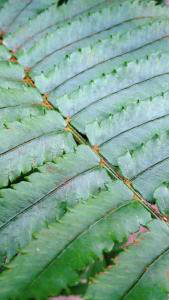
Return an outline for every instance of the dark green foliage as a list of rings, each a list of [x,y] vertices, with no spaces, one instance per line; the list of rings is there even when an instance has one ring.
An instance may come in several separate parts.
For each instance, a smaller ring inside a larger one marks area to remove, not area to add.
[[[68,0],[59,0],[58,2],[58,6],[62,5],[63,4],[68,2]]]

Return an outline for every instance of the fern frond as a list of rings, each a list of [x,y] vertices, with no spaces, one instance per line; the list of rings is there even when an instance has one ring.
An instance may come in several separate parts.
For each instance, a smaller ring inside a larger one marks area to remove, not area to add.
[[[38,160],[41,165],[45,161],[45,157],[49,150],[53,148],[55,144],[56,146],[57,136],[55,142],[50,145],[46,146],[50,139],[53,139],[49,136],[64,130],[66,123],[58,113],[54,111],[43,111],[42,115],[31,116],[22,120],[17,121],[9,123],[5,123],[5,128],[0,129],[0,136],[1,140],[0,151],[0,160],[1,162],[0,169],[2,172],[0,179],[0,187],[7,186],[9,183],[9,181],[13,181],[19,176],[23,173],[29,172],[32,168],[38,166]],[[42,158],[38,155],[41,148],[43,149]],[[51,157],[53,157],[53,153],[51,153]]]
[[[133,128],[137,127],[146,123],[149,121],[151,121],[169,114],[169,101],[168,103],[169,92],[165,92],[162,96],[158,96],[153,98],[146,99],[145,101],[139,101],[135,103],[129,105],[120,112],[113,115],[113,116],[103,120],[99,123],[95,122],[86,126],[86,133],[89,139],[92,144],[101,144],[114,137]],[[158,105],[158,111],[156,108]],[[120,127],[118,126],[120,122]]]
[[[12,80],[22,80],[24,77],[25,76],[23,67],[20,65],[15,63],[9,62],[0,62],[0,77],[3,78],[9,79]]]
[[[7,78],[0,77],[0,88],[11,89],[22,89],[24,90],[27,85],[22,81],[15,80],[11,80]]]
[[[46,300],[50,297],[77,295],[79,299],[94,300],[124,299],[133,300],[166,300],[169,293],[169,228],[169,65],[169,7],[154,0],[22,0],[0,0],[0,300]]]
[[[27,9],[25,12],[26,16],[26,20],[24,19],[24,25],[18,27],[14,26],[13,32],[6,35],[4,39],[4,44],[9,48],[14,50],[20,48],[22,45],[25,49],[25,42],[26,44],[26,48],[30,48],[32,43],[38,41],[39,38],[44,36],[47,32],[53,31],[53,26],[58,23],[62,22],[95,6],[104,1],[102,0],[95,0],[91,2],[90,0],[84,1],[80,0],[78,3],[74,0],[69,1],[66,6],[64,3],[62,6],[58,7],[57,4],[58,1],[50,0],[52,1],[48,1],[48,8],[44,10],[36,16],[32,17],[27,20],[27,13],[28,15]],[[41,8],[36,0],[35,0],[31,4],[41,10]],[[42,1],[43,7],[46,1]],[[22,21],[25,16],[22,13]]]
[[[124,23],[125,24],[120,24],[104,31],[85,38],[61,49],[51,54],[41,61],[35,65],[32,69],[30,73],[31,76],[39,75],[43,72],[45,74],[47,74],[49,70],[55,69],[57,65],[60,65],[60,63],[65,61],[65,64],[69,64],[69,61],[71,64],[71,55],[77,51],[78,53],[76,54],[80,54],[80,51],[81,51],[81,56],[79,57],[83,57],[83,52],[85,48],[90,46],[92,52],[92,47],[97,46],[99,50],[99,41],[97,40],[101,40],[100,43],[100,47],[102,46],[102,42],[101,41],[108,38],[111,33],[117,35],[117,33],[121,34],[125,32],[127,32],[127,28],[129,30],[133,29],[139,25],[143,24],[149,20],[151,20],[149,17],[147,21],[147,19],[132,20]],[[66,61],[65,57],[70,56]],[[80,65],[82,67],[81,63],[78,67],[79,69]]]
[[[158,207],[163,214],[168,215],[169,215],[169,189],[168,182],[164,182],[166,183],[161,184],[155,191],[153,196],[156,201],[156,203],[158,206]]]
[[[125,251],[118,255],[117,259],[112,267],[106,270],[105,269],[105,274],[102,274],[96,277],[96,281],[89,286],[85,299],[96,300],[101,300],[105,297],[107,300],[112,299],[124,299],[129,300],[144,299],[148,300],[157,299],[165,300],[169,290],[168,275],[168,266],[169,244],[169,239],[168,241],[169,233],[168,226],[159,221],[153,221],[147,225],[148,232],[140,234],[135,244],[128,247]]]
[[[87,199],[92,193],[96,193],[99,188],[104,188],[105,184],[111,181],[109,177],[103,169],[103,171],[98,167],[99,161],[96,155],[86,146],[79,146],[76,152],[68,153],[59,158],[55,155],[61,155],[63,150],[59,147],[58,142],[61,142],[61,137],[57,139],[57,149],[55,143],[53,151],[55,151],[54,156],[55,163],[47,163],[43,166],[39,167],[34,173],[23,179],[26,180],[13,185],[9,188],[0,190],[0,205],[1,209],[0,218],[0,229],[1,243],[0,250],[1,262],[4,256],[9,259],[17,253],[19,248],[20,249],[31,240],[33,234],[37,232],[48,224],[57,220],[65,213],[67,207],[74,207],[79,201]],[[64,151],[71,152],[71,139],[69,147],[68,141],[66,138]],[[51,151],[49,159],[52,159]]]
[[[72,150],[75,145],[75,143],[71,135],[62,132],[53,131],[53,133],[47,133],[38,138],[34,139],[23,145],[20,145],[16,148],[11,150],[7,152],[3,155],[0,155],[0,170],[2,174],[0,182],[0,186],[3,187],[7,186],[11,183],[17,180],[26,174],[35,169],[39,166],[48,161],[52,161],[57,155],[61,155],[64,151],[68,152],[68,151]]]
[[[19,1],[17,0],[17,4],[16,1],[14,6],[14,0],[9,0],[7,1],[6,1],[0,11],[0,31],[6,32],[10,26],[15,20],[17,17],[22,11],[23,10],[27,8],[27,7],[31,2],[31,0],[27,0]]]
[[[107,140],[106,142],[101,145],[100,146],[100,153],[106,157],[109,161],[111,163],[116,166],[118,166],[118,162],[117,161],[119,157],[124,155],[128,151],[132,153],[134,149],[135,149],[141,145],[143,145],[153,138],[153,136],[157,136],[162,134],[169,129],[169,115],[165,115],[165,116],[155,119],[135,127],[125,132],[123,132],[116,136]]]
[[[168,58],[169,52],[164,50],[163,46],[168,45],[169,40],[164,38],[163,42],[159,41],[153,44],[120,57],[113,59],[95,67],[95,68],[87,71],[68,81],[49,94],[49,101],[61,111],[63,115],[67,116],[68,114],[72,116],[94,103],[95,103],[105,96],[118,92],[135,84],[149,79],[162,74],[168,73],[169,69]],[[81,82],[80,86],[77,84]]]
[[[19,89],[15,88],[16,89],[4,88],[0,88],[0,109],[4,108],[13,107],[14,107],[25,104],[39,104],[43,102],[43,99],[40,93],[35,89],[31,87],[25,87]]]
[[[160,75],[148,80],[141,82],[130,87],[102,98],[99,101],[95,102],[82,110],[71,117],[71,124],[81,132],[84,134],[86,125],[94,123],[94,121],[100,122],[110,117],[126,108],[128,104],[135,103],[139,101],[145,101],[149,98],[161,95],[169,90],[169,74],[163,74],[165,75]],[[97,135],[97,132],[94,134]],[[103,144],[103,140],[101,143]],[[107,134],[107,132],[104,133]]]
[[[148,201],[152,201],[154,200],[153,195],[155,191],[162,183],[167,182],[169,181],[169,175],[168,171],[169,163],[169,158],[165,158],[164,160],[160,161],[152,166],[151,167],[151,168],[145,170],[141,173],[138,174],[132,181],[133,187],[143,195]]]
[[[131,19],[138,17],[147,17],[164,16],[168,15],[168,9],[156,8],[153,2],[147,4],[146,9],[144,5],[138,1],[134,1],[131,6],[131,1],[115,1],[115,3],[111,0],[106,3],[102,3],[95,8],[91,9],[90,12],[85,12],[79,16],[76,16],[69,21],[64,22],[58,26],[53,27],[52,32],[50,32],[43,37],[41,37],[39,41],[36,40],[30,49],[26,50],[25,48],[17,53],[18,61],[26,67],[33,67],[36,63],[55,51],[81,39],[104,30],[110,27]],[[116,14],[116,19],[111,17]]]
[[[44,115],[45,111],[45,110],[42,106],[38,105],[17,105],[19,106],[6,107],[2,109],[1,107],[0,112],[0,128],[8,128],[10,122],[19,121],[19,122],[23,122],[23,119],[26,118],[42,115]]]
[[[161,135],[155,135],[152,139],[148,141],[144,144],[142,144],[137,148],[136,149],[126,153],[126,154],[118,158],[118,164],[122,173],[125,177],[132,178],[136,176],[140,173],[149,168],[160,161],[164,160],[164,159],[169,157],[169,132],[166,132]]]
[[[5,46],[1,45],[0,46],[0,61],[5,61],[10,59],[11,58],[11,54]]]
[[[58,0],[41,0],[37,2],[36,0],[32,0],[26,7],[26,8],[22,10],[20,14],[18,15],[17,16],[14,21],[7,29],[8,34],[6,34],[6,38],[9,34],[9,36],[17,31],[22,30],[20,29],[26,26],[27,26],[27,30],[31,19],[34,18],[38,17],[40,13],[41,13],[48,8],[53,4],[57,5],[58,4]],[[17,3],[14,1],[10,1],[14,3],[11,5],[15,5]],[[8,48],[10,48],[9,45]]]
[[[140,21],[137,21],[137,27],[134,21],[130,21],[127,25],[122,24],[119,28],[119,30],[116,29],[119,27],[114,27],[107,31],[101,33],[96,36],[83,41],[78,43],[77,48],[72,52],[66,52],[64,57],[62,61],[58,63],[55,67],[47,72],[32,76],[38,89],[43,93],[49,92],[67,80],[88,69],[107,60],[138,48],[161,38],[168,35],[167,29],[169,24],[169,20],[166,18],[159,18],[152,21],[149,19],[144,19]],[[131,28],[126,28],[131,22]],[[135,25],[136,28],[132,29]],[[54,61],[55,65],[57,63]]]
[[[91,262],[102,255],[103,250],[110,250],[113,246],[113,242],[126,240],[130,233],[138,230],[140,224],[146,224],[150,219],[150,215],[139,204],[135,203],[131,204],[132,194],[120,183],[115,183],[109,190],[100,194],[96,197],[90,199],[84,204],[78,204],[74,210],[66,214],[62,219],[62,224],[52,224],[49,229],[45,229],[38,235],[36,239],[25,248],[26,255],[18,255],[9,266],[10,270],[2,273],[0,284],[0,294],[3,299],[8,299],[14,284],[19,288],[14,291],[12,298],[16,299],[17,297],[27,299],[34,297],[37,299],[50,295],[54,295],[69,284],[73,284],[79,280],[78,272]],[[78,250],[78,260],[75,261],[71,259],[73,253],[77,253]],[[130,217],[124,224],[124,216],[128,212]],[[7,278],[13,285],[6,286]],[[67,268],[67,275],[64,277],[65,270],[62,266]],[[22,265],[22,269],[19,270],[19,276],[17,268]],[[105,234],[109,227],[109,235]],[[93,240],[96,239],[98,248]],[[54,279],[53,274],[58,274]],[[37,292],[37,284],[39,288]],[[57,236],[57,242],[55,239]]]

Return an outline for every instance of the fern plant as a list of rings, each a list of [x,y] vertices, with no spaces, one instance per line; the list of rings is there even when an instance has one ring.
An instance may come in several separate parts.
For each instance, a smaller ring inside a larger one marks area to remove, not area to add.
[[[63,295],[77,295],[84,300],[167,300],[169,295],[169,102],[169,8],[162,1],[132,0],[71,0],[65,1],[47,0],[1,0],[0,5],[0,192],[0,300],[44,300]]]

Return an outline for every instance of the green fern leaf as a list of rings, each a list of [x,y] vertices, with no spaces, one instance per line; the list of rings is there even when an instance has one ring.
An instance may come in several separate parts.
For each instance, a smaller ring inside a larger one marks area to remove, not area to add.
[[[89,38],[81,43],[79,42],[76,46],[77,48],[72,52],[68,51],[64,56],[63,60],[51,70],[50,70],[45,74],[43,73],[38,76],[32,76],[38,89],[43,93],[49,92],[70,78],[75,76],[81,72],[85,70],[103,62],[113,57],[118,56],[135,49],[146,44],[150,43],[167,35],[168,19],[159,19],[151,21],[151,19],[140,20],[140,25],[137,20],[137,27],[135,20],[128,23],[127,25],[132,27],[127,28],[127,26],[121,25],[122,29],[118,28],[117,35],[115,32],[116,27],[101,33],[94,37]],[[145,42],[143,39],[145,36]],[[133,30],[134,25],[136,26]],[[143,33],[146,32],[146,35]],[[85,43],[87,46],[85,47]],[[55,62],[56,65],[56,59]]]
[[[151,219],[144,209],[137,205],[133,206],[129,204],[132,197],[132,193],[127,194],[126,188],[115,184],[108,192],[104,192],[93,199],[88,200],[87,205],[80,204],[70,213],[63,217],[61,224],[54,224],[48,229],[43,230],[36,239],[25,249],[26,255],[20,255],[11,263],[10,270],[3,273],[0,283],[1,290],[1,294],[4,300],[10,295],[10,289],[9,285],[5,287],[6,277],[12,277],[11,281],[19,287],[13,295],[14,300],[16,297],[28,299],[37,295],[36,299],[41,298],[49,293],[48,289],[51,287],[51,293],[57,293],[66,283],[65,277],[59,273],[64,271],[64,269],[58,269],[58,289],[57,286],[57,276],[54,282],[52,273],[54,273],[59,259],[65,268],[73,266],[76,270],[83,268],[83,264],[88,264],[93,257],[102,255],[102,250],[110,250],[113,246],[113,241],[122,240],[126,239],[130,232],[137,230],[140,224],[144,224]],[[69,256],[71,251],[76,252],[76,248],[81,248],[82,254],[79,252],[79,259],[81,256],[82,262],[69,262]],[[115,222],[114,230],[109,232],[109,235],[104,240],[105,229],[111,227]],[[100,245],[97,249],[92,242],[92,235],[99,240]],[[123,220],[125,214],[128,210],[131,215],[125,226]],[[121,229],[120,238],[116,236],[119,226]],[[17,268],[22,264],[23,270],[18,273]],[[73,281],[73,284],[75,279],[68,276],[67,280]],[[42,288],[37,292],[37,285]],[[48,279],[44,285],[44,278]],[[54,241],[57,236],[57,242]],[[65,259],[68,259],[67,265]],[[99,204],[104,203],[101,207]],[[87,257],[83,256],[88,253]],[[117,196],[116,189],[118,187]],[[23,290],[25,294],[21,294]],[[119,187],[121,191],[119,194]]]
[[[82,199],[86,199],[92,193],[96,192],[99,188],[103,188],[105,184],[110,182],[110,178],[102,170],[98,169],[98,160],[96,155],[89,149],[85,146],[80,146],[75,153],[70,153],[58,158],[54,156],[62,154],[63,149],[58,147],[58,140],[60,137],[60,147],[64,146],[60,135],[57,139],[54,146],[53,154],[49,147],[48,151],[52,157],[47,158],[56,161],[55,163],[47,163],[43,166],[38,168],[38,170],[29,176],[23,179],[26,180],[13,185],[9,188],[0,190],[1,199],[0,204],[0,222],[1,244],[0,249],[1,261],[4,256],[8,259],[15,255],[17,251],[30,241],[32,234],[38,231],[48,223],[54,222],[55,220],[60,218],[66,209],[67,206],[71,207],[73,206]],[[68,143],[68,139],[66,139],[64,151],[71,152],[71,138],[69,147]],[[94,182],[88,182],[88,180],[95,180]],[[37,212],[40,217],[36,218]],[[52,141],[48,140],[46,141],[50,143]],[[43,160],[43,151],[41,154]],[[81,185],[81,189],[79,189],[79,185]]]
[[[9,60],[11,57],[11,55],[7,48],[2,45],[0,45],[0,61]]]
[[[169,114],[169,7],[154,0],[46,0],[0,0],[0,300],[44,300],[74,297],[89,300],[117,299],[136,300],[167,300],[169,292]]]
[[[136,299],[145,299],[149,300],[156,299],[165,299],[168,293],[169,288],[168,277],[168,273],[169,233],[168,226],[158,221],[154,221],[148,225],[149,232],[141,234],[135,245],[130,246],[127,250],[120,254],[117,260],[113,266],[107,270],[105,274],[98,276],[95,283],[91,283],[86,295],[86,299],[101,300],[104,296],[107,299]],[[136,264],[138,268],[135,268]]]
[[[56,144],[57,138],[56,133],[63,131],[65,126],[65,123],[61,116],[55,111],[49,111],[44,114],[45,111],[39,115],[31,116],[22,120],[17,121],[6,124],[5,128],[0,129],[1,142],[0,149],[0,160],[1,162],[0,169],[2,172],[0,179],[0,187],[7,186],[10,181],[14,181],[19,176],[23,173],[28,173],[34,166],[34,168],[39,164],[43,164],[47,158],[47,157],[51,157],[52,161],[55,152],[55,150],[57,154],[57,149],[52,151]],[[40,149],[43,150],[40,157],[39,153]],[[51,150],[50,154],[47,153]]]
[[[169,40],[165,39],[162,41],[158,41],[152,44],[128,54],[116,58],[99,65],[94,68],[83,73],[65,83],[57,88],[49,94],[49,101],[55,106],[65,115],[74,115],[88,106],[98,101],[102,98],[108,95],[129,87],[135,84],[168,72],[168,58],[169,52],[166,51]],[[79,86],[79,79],[81,84]]]
[[[12,33],[7,34],[4,40],[4,44],[9,48],[15,50],[23,46],[25,49],[25,43],[27,49],[31,48],[31,44],[35,43],[47,33],[51,31],[52,33],[54,25],[55,25],[64,21],[91,8],[100,3],[104,0],[93,0],[92,2],[89,0],[86,1],[78,0],[78,6],[76,0],[69,1],[67,5],[63,5],[59,7],[57,6],[58,0],[38,1],[38,5],[36,0],[29,4],[29,10],[27,9],[23,12],[20,17],[20,21],[17,19],[12,30]],[[41,11],[37,16],[36,10]],[[23,26],[21,26],[21,22],[24,22]]]
[[[137,17],[147,17],[151,16],[153,17],[162,15],[163,16],[168,15],[167,9],[162,9],[156,8],[153,3],[147,4],[146,10],[144,6],[137,1],[131,6],[129,1],[115,1],[110,0],[105,2],[94,8],[89,12],[85,12],[80,16],[75,16],[70,23],[70,21],[66,21],[58,26],[56,25],[49,34],[46,34],[37,44],[37,39],[30,49],[21,51],[18,52],[17,56],[20,63],[27,67],[31,67],[39,61],[43,59],[48,55],[57,50],[65,46],[85,37],[106,29],[112,26],[123,22],[129,19]],[[113,19],[112,16],[116,12],[116,19]],[[77,32],[76,28],[80,28]]]

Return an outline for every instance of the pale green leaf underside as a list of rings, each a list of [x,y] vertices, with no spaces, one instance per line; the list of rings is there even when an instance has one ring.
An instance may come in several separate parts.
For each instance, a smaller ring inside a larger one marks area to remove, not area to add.
[[[38,89],[43,93],[48,92],[52,90],[70,78],[75,76],[81,72],[103,62],[112,58],[123,54],[131,51],[168,35],[169,32],[167,31],[169,23],[168,19],[164,18],[160,19],[159,18],[152,21],[150,17],[146,19],[137,20],[139,21],[134,20],[112,28],[112,29],[101,33],[95,36],[82,41],[77,43],[76,47],[73,52],[64,49],[64,57],[59,59],[59,63],[56,64],[56,60],[54,59],[55,67],[50,70],[46,73],[41,74],[36,76],[36,74],[36,70],[32,72],[35,72],[35,76],[32,76]]]
[[[5,61],[9,59],[10,59],[11,55],[7,48],[2,45],[0,45],[0,61]]]
[[[58,1],[54,0],[46,1],[43,0],[39,1],[33,0],[30,6],[28,6],[29,10],[27,9],[23,12],[22,12],[20,16],[20,20],[17,19],[14,23],[11,29],[9,34],[7,34],[4,40],[4,44],[11,49],[17,49],[22,46],[23,47],[30,48],[32,43],[36,42],[46,34],[54,30],[53,27],[55,28],[56,24],[60,23],[95,6],[104,1],[105,0],[94,0],[91,2],[90,0],[82,1],[83,0],[78,1],[78,6],[76,0],[70,0],[67,5],[63,5],[57,8]],[[21,22],[24,23],[21,27]],[[12,28],[12,33],[10,32]]]
[[[61,0],[1,0],[0,5],[0,179],[0,300],[46,300],[50,297],[78,294],[82,299],[91,300],[167,300],[169,293],[169,231],[168,227],[169,203],[169,8],[163,4],[157,6],[155,1],[139,0],[71,0],[61,5]],[[147,201],[156,205],[152,207]]]
[[[107,174],[99,168],[97,156],[86,146],[79,146],[75,152],[73,148],[74,145],[71,137],[61,135],[49,136],[47,142],[50,146],[45,145],[48,151],[44,152],[41,143],[38,144],[42,148],[41,157],[37,156],[39,165],[46,161],[44,165],[40,167],[32,174],[24,178],[24,181],[14,184],[9,188],[0,190],[0,229],[1,239],[0,254],[2,262],[4,255],[8,259],[15,255],[17,251],[30,241],[32,235],[43,227],[57,219],[63,214],[67,206],[73,206],[82,199],[86,199],[92,193],[96,192],[99,188],[103,188],[105,184],[111,182]],[[53,147],[53,153],[49,147]],[[63,155],[63,151],[68,153]],[[48,161],[53,160],[55,163]],[[18,169],[15,171],[19,173]],[[23,161],[23,166],[25,166]]]

